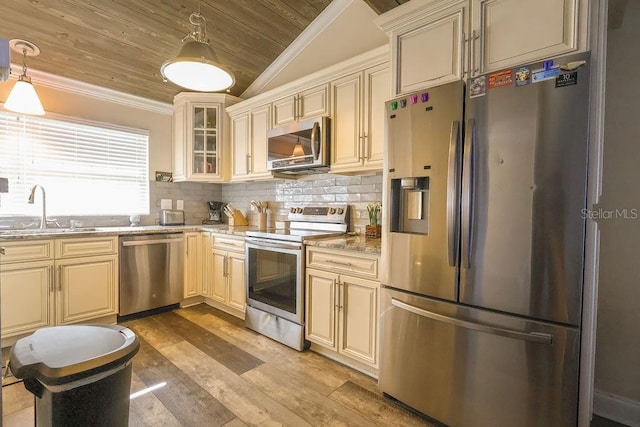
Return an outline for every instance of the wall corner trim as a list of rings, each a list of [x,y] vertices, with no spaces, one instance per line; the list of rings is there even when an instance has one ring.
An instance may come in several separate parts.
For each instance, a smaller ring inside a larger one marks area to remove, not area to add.
[[[310,24],[254,81],[240,96],[245,99],[250,98],[258,94],[307,46],[325,30],[354,0],[333,0]]]

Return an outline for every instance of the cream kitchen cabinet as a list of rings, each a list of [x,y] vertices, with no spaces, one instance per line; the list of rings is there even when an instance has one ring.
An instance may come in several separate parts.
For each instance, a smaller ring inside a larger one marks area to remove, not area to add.
[[[184,257],[184,298],[198,297],[201,293],[203,288],[203,254],[203,233],[197,232],[188,232],[184,234],[185,250]]]
[[[328,115],[329,105],[328,99],[329,89],[329,84],[323,84],[277,100],[272,102],[273,124],[274,127],[281,126],[318,116]]]
[[[267,169],[267,133],[271,126],[271,105],[265,105],[231,116],[232,166],[231,181],[256,180],[273,178],[273,174]]]
[[[382,169],[384,139],[385,103],[390,97],[390,70],[387,62],[331,82],[331,114],[332,120],[331,133],[331,172],[340,173],[351,173]]]
[[[308,247],[307,251],[306,288],[306,296],[305,307],[306,311],[305,334],[309,341],[332,351],[370,369],[377,369],[379,285],[377,278],[378,258],[370,255]]]
[[[0,255],[0,278],[1,328],[2,339],[32,332],[39,328],[53,325],[55,321],[54,280],[54,240],[39,240],[36,241],[3,242],[4,254]]]
[[[2,339],[32,332],[40,327],[78,323],[103,318],[113,322],[117,313],[117,286],[118,280],[117,237],[89,237],[83,238],[13,242],[3,243],[6,254],[2,256],[2,333]]]
[[[394,96],[512,66],[586,49],[587,15],[588,2],[584,0],[545,0],[530,2],[519,0],[455,0],[449,1],[413,0],[380,16],[375,22],[390,36],[392,68],[392,77]]]
[[[580,49],[580,25],[584,26],[586,18],[582,14],[588,6],[588,2],[581,0],[538,0],[534,2],[518,0],[471,0],[471,38],[472,42],[470,67],[473,75],[497,70],[520,64],[548,58],[575,51]]]
[[[240,99],[227,95],[222,94],[194,93],[184,92],[174,96],[173,135],[173,150],[174,154],[173,175],[173,181],[223,182],[229,179],[229,119],[224,108],[235,103]]]
[[[205,286],[208,290],[205,296],[209,304],[237,317],[244,318],[246,300],[244,239],[220,234],[212,234],[212,246],[208,248],[210,260],[204,263],[210,262],[210,266],[207,270],[207,282]]]
[[[390,35],[393,96],[408,93],[427,87],[438,85],[463,78],[465,63],[465,41],[468,24],[469,8],[468,1],[436,2],[425,0],[415,0],[401,6],[378,18],[378,24]]]

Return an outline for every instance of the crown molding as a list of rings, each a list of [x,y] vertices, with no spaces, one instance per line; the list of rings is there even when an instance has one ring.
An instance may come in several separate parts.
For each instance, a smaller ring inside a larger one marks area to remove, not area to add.
[[[352,4],[354,0],[333,0],[303,31],[253,82],[240,96],[245,99],[250,98],[258,94],[306,47],[315,39],[337,18]]]
[[[97,99],[122,105],[127,107],[134,108],[160,114],[171,115],[173,111],[173,104],[165,103],[145,98],[87,83],[59,76],[45,72],[29,68],[27,73],[32,79],[32,83],[37,86],[42,86],[68,93]],[[17,64],[11,64],[11,70],[10,79],[17,80],[22,71],[22,66]]]

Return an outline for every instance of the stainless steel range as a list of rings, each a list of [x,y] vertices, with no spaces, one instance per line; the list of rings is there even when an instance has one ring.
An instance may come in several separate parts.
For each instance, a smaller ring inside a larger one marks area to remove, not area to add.
[[[297,207],[292,207],[287,215],[291,226],[287,229],[272,229],[264,231],[247,231],[246,236],[246,260],[247,306],[245,321],[247,327],[295,349],[303,350],[309,346],[304,339],[304,294],[305,240],[321,238],[344,234],[348,228],[349,209],[347,204],[332,204]]]

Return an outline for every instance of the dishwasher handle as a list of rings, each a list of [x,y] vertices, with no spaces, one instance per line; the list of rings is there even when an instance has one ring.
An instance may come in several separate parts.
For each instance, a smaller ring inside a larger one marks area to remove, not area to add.
[[[121,242],[123,247],[130,246],[140,246],[156,244],[160,244],[173,243],[181,242],[184,240],[181,238],[173,238],[169,239],[159,239],[141,240],[123,241]]]

